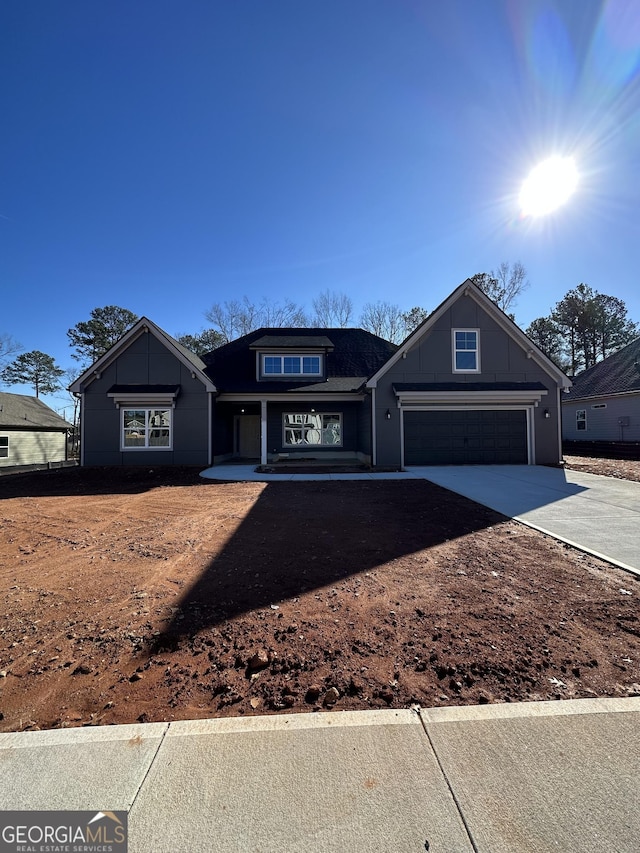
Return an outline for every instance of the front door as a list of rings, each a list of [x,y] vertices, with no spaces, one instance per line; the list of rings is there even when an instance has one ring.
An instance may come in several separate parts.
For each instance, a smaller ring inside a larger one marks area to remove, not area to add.
[[[261,437],[260,433],[261,419],[259,415],[242,415],[237,417],[237,454],[242,458],[260,458],[261,452]]]

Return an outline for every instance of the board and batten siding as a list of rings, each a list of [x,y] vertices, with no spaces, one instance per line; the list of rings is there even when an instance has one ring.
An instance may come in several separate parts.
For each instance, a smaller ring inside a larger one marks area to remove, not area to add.
[[[400,449],[403,439],[397,400],[393,390],[393,383],[460,383],[541,382],[549,391],[534,410],[535,460],[536,464],[557,464],[560,457],[557,384],[535,360],[527,357],[527,352],[474,299],[461,296],[433,325],[423,337],[406,352],[406,357],[397,361],[379,381],[376,393],[377,466],[400,465]],[[479,329],[480,359],[480,371],[476,373],[453,373],[452,329]],[[545,408],[549,413],[549,418],[543,417]],[[438,407],[446,409],[446,403]],[[391,417],[386,419],[387,410]]]
[[[14,430],[0,426],[0,436],[9,438],[9,457],[0,457],[0,467],[39,464],[66,461],[66,431],[24,430]]]
[[[83,465],[208,465],[209,424],[208,411],[208,396],[200,380],[191,375],[192,371],[177,358],[150,332],[136,338],[125,351],[104,368],[99,377],[89,383],[84,395],[83,415],[84,421],[84,440]],[[156,384],[179,385],[180,389],[172,414],[173,446],[171,450],[121,450],[121,411],[107,394],[112,385]]]
[[[563,439],[569,441],[640,441],[640,393],[631,393],[617,396],[600,397],[562,403],[562,431]],[[586,411],[586,430],[577,430],[577,411]],[[620,419],[629,421],[627,426],[621,424]]]

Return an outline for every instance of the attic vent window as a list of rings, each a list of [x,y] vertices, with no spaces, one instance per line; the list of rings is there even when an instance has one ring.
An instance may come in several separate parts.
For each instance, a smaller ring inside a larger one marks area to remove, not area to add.
[[[603,404],[594,404],[590,407],[593,409],[605,409],[607,408],[607,404],[605,403],[601,403]]]

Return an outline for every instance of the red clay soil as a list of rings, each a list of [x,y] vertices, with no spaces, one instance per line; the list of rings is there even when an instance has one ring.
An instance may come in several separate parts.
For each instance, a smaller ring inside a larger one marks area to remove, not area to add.
[[[640,695],[639,579],[424,481],[236,483],[204,482],[193,469],[65,469],[0,477],[0,590],[0,727],[1,731],[315,710],[449,705],[581,697]]]

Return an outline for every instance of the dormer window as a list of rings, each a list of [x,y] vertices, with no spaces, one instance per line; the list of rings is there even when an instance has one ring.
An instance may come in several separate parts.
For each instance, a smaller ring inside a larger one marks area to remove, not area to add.
[[[480,373],[479,329],[453,329],[452,334],[453,356],[453,373]]]
[[[318,354],[309,355],[299,354],[270,354],[261,355],[262,376],[268,377],[286,377],[309,376],[320,377],[323,372],[322,355]]]

